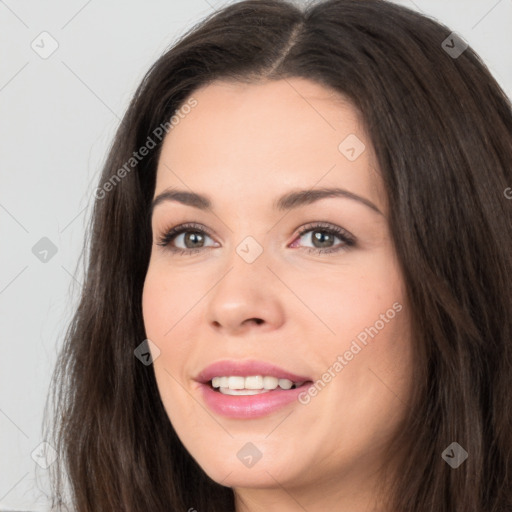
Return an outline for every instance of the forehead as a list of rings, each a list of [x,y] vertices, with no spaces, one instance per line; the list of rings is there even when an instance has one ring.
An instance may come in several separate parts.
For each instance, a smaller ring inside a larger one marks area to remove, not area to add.
[[[191,96],[197,103],[183,115],[165,137],[158,165],[155,195],[170,187],[181,188],[185,187],[227,200],[236,196],[248,199],[268,197],[269,203],[275,196],[292,188],[306,188],[340,186],[362,195],[384,208],[375,157],[360,114],[348,100],[336,92],[312,81],[296,78],[252,84],[228,82],[215,82],[195,91]],[[347,153],[352,146],[355,150],[357,158],[353,159],[354,151]]]

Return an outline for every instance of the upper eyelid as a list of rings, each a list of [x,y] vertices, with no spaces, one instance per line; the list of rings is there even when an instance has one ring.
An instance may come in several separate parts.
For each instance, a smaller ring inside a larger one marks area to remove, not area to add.
[[[201,224],[197,223],[185,222],[159,231],[164,235],[174,230],[175,235],[188,231],[202,231],[211,236],[216,236],[212,230]],[[340,230],[350,236],[350,233],[344,228],[325,221],[313,221],[305,224],[296,229],[297,235],[302,234],[307,231],[317,229],[336,230]]]

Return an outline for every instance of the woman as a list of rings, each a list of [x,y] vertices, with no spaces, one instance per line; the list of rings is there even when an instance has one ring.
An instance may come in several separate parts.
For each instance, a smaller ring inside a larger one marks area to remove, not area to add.
[[[511,103],[474,52],[444,26],[407,9],[379,0],[328,0],[302,8],[277,0],[246,0],[222,9],[195,27],[153,65],[136,92],[116,136],[95,195],[87,273],[82,296],[55,374],[58,459],[55,506],[60,507],[63,469],[69,477],[72,505],[77,512],[112,510],[266,511],[303,510],[494,512],[512,510],[512,409],[508,395],[512,385],[512,292],[508,281],[512,271],[512,204],[506,192],[512,184],[512,118]]]

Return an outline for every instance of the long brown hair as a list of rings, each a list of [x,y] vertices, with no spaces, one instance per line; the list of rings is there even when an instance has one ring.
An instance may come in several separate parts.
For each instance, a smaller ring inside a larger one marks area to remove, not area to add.
[[[245,0],[223,8],[192,28],[150,68],[137,90],[117,132],[101,176],[90,227],[90,238],[84,247],[86,272],[80,303],[68,331],[52,381],[54,436],[59,457],[52,467],[55,508],[64,505],[64,481],[68,478],[71,507],[77,512],[134,512],[184,510],[223,512],[234,511],[234,491],[211,480],[181,444],[161,403],[152,367],[143,365],[134,356],[134,349],[146,338],[141,308],[141,296],[152,244],[149,213],[161,140],[145,159],[126,165],[159,126],[164,126],[197,88],[219,79],[252,82],[302,77],[339,91],[360,110],[373,143],[390,205],[389,224],[404,278],[412,319],[416,372],[406,419],[389,447],[389,461],[400,456],[400,472],[390,482],[390,510],[397,512],[500,512],[512,510],[512,201],[506,191],[512,184],[512,111],[510,101],[470,46],[457,56],[447,50],[451,29],[411,10],[380,0],[326,0],[304,6],[278,0]],[[456,469],[447,464],[441,454],[454,441],[467,451],[469,457]]]

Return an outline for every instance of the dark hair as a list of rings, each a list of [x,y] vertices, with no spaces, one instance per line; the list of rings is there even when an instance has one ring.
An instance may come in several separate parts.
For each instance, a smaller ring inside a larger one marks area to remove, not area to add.
[[[219,79],[251,83],[302,76],[341,93],[361,112],[376,153],[389,204],[389,224],[404,279],[410,309],[416,372],[405,418],[389,448],[389,460],[399,460],[400,471],[389,480],[390,510],[398,512],[501,512],[512,509],[512,285],[512,203],[505,192],[512,184],[512,111],[510,101],[470,46],[459,56],[448,53],[442,43],[452,34],[446,26],[401,6],[380,0],[327,0],[302,7],[280,0],[246,0],[223,8],[192,28],[150,68],[137,90],[116,135],[103,170],[101,184],[111,183],[108,192],[96,195],[87,252],[86,273],[80,303],[69,329],[52,381],[55,442],[60,457],[54,465],[55,504],[61,511],[64,469],[69,479],[73,508],[78,512],[188,510],[225,512],[234,510],[234,491],[211,480],[179,441],[161,402],[152,367],[143,365],[134,356],[134,349],[146,338],[142,314],[141,297],[152,244],[150,209],[161,142],[117,182],[118,172],[159,126],[164,126],[196,89]],[[455,470],[442,459],[443,450],[456,440],[470,456]]]

